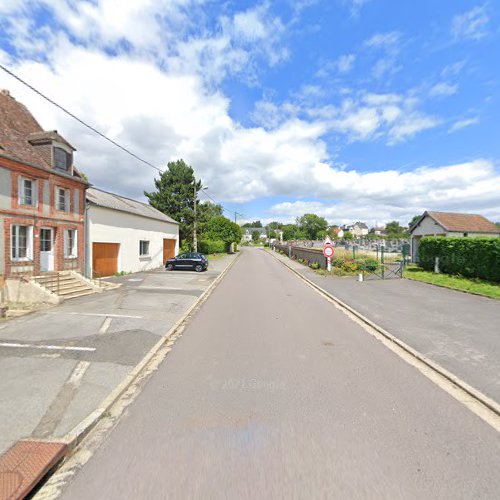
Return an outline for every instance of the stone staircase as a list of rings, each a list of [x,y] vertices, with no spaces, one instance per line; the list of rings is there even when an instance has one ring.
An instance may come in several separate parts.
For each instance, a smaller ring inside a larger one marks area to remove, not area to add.
[[[91,281],[86,279],[82,276],[75,272],[66,271],[48,273],[38,276],[32,276],[32,281],[41,286],[50,292],[60,297],[65,300],[92,294],[101,291],[98,286],[93,285]]]

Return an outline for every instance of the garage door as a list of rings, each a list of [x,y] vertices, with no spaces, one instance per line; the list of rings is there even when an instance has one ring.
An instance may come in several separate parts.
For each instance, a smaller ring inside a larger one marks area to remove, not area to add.
[[[119,243],[93,243],[93,256],[92,261],[93,277],[98,277],[111,276],[118,272],[118,263]]]
[[[166,260],[175,257],[175,252],[176,240],[174,239],[164,239],[163,242],[163,264],[165,264]]]

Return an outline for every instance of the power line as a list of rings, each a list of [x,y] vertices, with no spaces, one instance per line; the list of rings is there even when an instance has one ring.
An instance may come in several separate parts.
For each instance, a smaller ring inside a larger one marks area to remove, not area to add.
[[[162,173],[161,169],[139,156],[107,136],[91,125],[87,123],[65,108],[47,96],[1,64],[0,65],[0,69],[1,69],[24,85],[44,99],[74,119],[87,128],[131,156],[150,167]]]
[[[205,191],[200,191],[204,194],[212,201],[217,205],[220,205],[224,211],[229,212],[227,213],[235,214],[235,218],[236,220],[236,215],[240,215],[238,216],[244,217],[244,215],[234,210],[231,210],[225,207],[220,203],[217,201]]]
[[[163,172],[160,168],[154,165],[107,136],[88,123],[81,119],[73,113],[44,94],[36,88],[24,80],[16,74],[0,63],[0,68],[12,77],[27,87],[48,102],[59,109],[78,122],[93,132],[120,149],[137,160],[154,169],[163,174]],[[203,191],[205,195],[215,203],[221,206],[223,210],[229,213],[237,215],[244,217],[244,215],[236,211],[228,209],[218,202],[207,193]]]

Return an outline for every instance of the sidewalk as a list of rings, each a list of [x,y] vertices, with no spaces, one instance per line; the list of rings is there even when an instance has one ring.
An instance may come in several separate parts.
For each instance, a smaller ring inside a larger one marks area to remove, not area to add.
[[[500,301],[404,279],[357,281],[355,277],[332,277],[319,275],[309,268],[278,253],[272,254],[323,289],[416,350],[498,403],[500,403]]]
[[[59,439],[63,437],[97,408],[101,403],[125,378],[153,347],[186,312],[210,285],[237,256],[227,256],[219,260],[212,261],[208,271],[203,273],[156,270],[110,279],[122,283],[121,288],[72,300],[52,308],[0,324],[0,455],[22,438],[45,439]]]

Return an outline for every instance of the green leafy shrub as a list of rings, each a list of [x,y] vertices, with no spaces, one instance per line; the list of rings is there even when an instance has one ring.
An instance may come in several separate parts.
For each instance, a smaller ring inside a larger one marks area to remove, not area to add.
[[[458,238],[438,237],[425,237],[420,241],[419,250],[419,265],[430,272],[434,269],[435,258],[439,256],[439,268],[443,273],[500,282],[500,238],[491,237],[487,238],[463,237]]]
[[[339,257],[334,259],[332,263],[334,267],[334,271],[336,268],[342,272],[339,274],[346,274],[353,273],[359,270],[359,265],[357,261],[344,257]]]
[[[227,243],[221,240],[203,240],[198,243],[198,248],[200,252],[204,254],[223,253],[227,251]]]
[[[371,272],[376,272],[379,268],[379,263],[377,259],[368,257],[363,259],[358,259],[357,262],[359,270]]]
[[[310,263],[310,269],[316,270],[320,268],[320,266],[318,262],[314,262]]]

